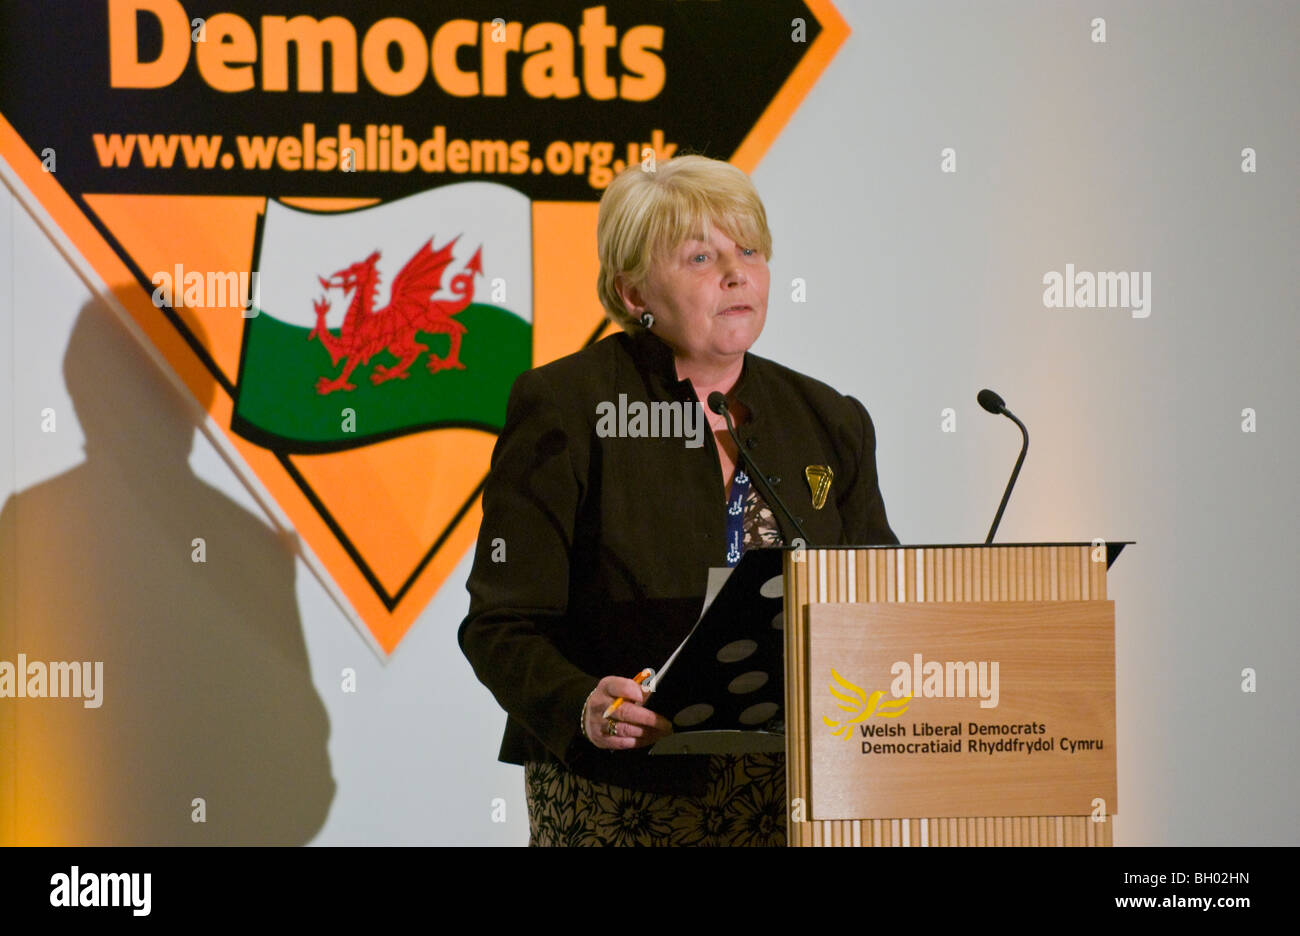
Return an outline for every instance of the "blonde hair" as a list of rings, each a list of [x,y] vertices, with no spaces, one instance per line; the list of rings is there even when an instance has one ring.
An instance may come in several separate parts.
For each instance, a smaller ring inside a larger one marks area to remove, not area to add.
[[[644,170],[639,162],[628,167],[611,182],[601,198],[598,211],[597,238],[600,263],[597,291],[608,318],[628,332],[643,326],[628,310],[615,285],[621,273],[634,288],[643,288],[654,265],[688,239],[709,240],[710,225],[715,226],[736,243],[758,251],[770,262],[772,246],[765,210],[752,181],[742,170],[724,161],[688,153],[657,164],[655,171]]]

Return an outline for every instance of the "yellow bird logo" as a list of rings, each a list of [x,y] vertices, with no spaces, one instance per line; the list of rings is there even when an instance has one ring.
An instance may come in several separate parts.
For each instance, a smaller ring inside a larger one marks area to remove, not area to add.
[[[847,740],[852,732],[851,726],[874,716],[893,718],[905,713],[912,698],[910,694],[902,698],[883,701],[885,693],[879,689],[868,696],[865,690],[844,679],[832,668],[831,673],[832,681],[828,686],[831,695],[838,700],[837,706],[853,716],[842,722],[836,721],[827,716],[823,716],[824,723],[831,729],[833,734]]]

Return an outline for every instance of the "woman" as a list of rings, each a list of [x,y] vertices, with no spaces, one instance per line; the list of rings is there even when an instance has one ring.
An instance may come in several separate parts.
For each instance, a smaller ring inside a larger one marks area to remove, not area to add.
[[[761,201],[747,175],[725,162],[688,154],[659,164],[653,173],[635,165],[617,176],[602,197],[598,215],[599,295],[608,316],[625,331],[520,376],[513,387],[483,495],[483,519],[468,588],[472,601],[458,638],[476,673],[509,714],[499,759],[524,766],[532,844],[785,844],[784,757],[647,756],[648,747],[673,729],[669,721],[645,708],[643,690],[629,677],[666,659],[697,619],[709,568],[733,564],[742,548],[791,542],[797,534],[749,482],[723,418],[698,404],[715,391],[725,394],[739,435],[813,544],[894,544],[876,479],[874,426],[862,404],[811,378],[747,352],[762,331],[767,311],[771,239]],[[650,436],[626,422],[624,434],[609,434],[611,407],[679,403],[708,421],[712,433],[691,434],[690,419]],[[833,473],[830,494],[816,504],[804,468],[828,465]],[[625,700],[609,719],[603,713],[619,697]]]

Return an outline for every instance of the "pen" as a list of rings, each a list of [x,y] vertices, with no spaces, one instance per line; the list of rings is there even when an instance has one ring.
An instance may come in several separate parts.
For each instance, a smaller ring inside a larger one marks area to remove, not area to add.
[[[655,672],[652,668],[643,668],[633,680],[643,687],[653,679]],[[620,697],[612,702],[603,713],[602,718],[608,718],[621,706],[625,699]]]

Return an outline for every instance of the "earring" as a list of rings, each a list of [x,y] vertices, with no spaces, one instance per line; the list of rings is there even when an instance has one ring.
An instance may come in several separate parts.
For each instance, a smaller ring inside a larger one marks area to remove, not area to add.
[[[654,323],[654,317],[652,313],[647,310],[641,317],[640,322],[646,329],[650,329]]]

